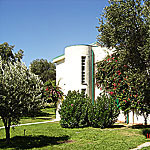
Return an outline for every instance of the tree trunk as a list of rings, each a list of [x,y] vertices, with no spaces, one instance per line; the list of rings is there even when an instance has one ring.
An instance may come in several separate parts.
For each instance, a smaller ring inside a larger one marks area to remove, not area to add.
[[[147,118],[145,118],[145,125],[147,125]]]
[[[9,143],[10,141],[10,131],[11,119],[9,118],[4,118],[2,117],[3,122],[5,127],[6,137],[6,142]]]
[[[10,126],[6,127],[5,126],[6,136],[6,142],[9,143],[10,141]]]
[[[144,121],[144,125],[147,125],[147,120],[148,114],[147,113],[143,113]]]
[[[148,114],[146,113],[145,117],[144,115],[145,125],[147,125],[147,120]]]

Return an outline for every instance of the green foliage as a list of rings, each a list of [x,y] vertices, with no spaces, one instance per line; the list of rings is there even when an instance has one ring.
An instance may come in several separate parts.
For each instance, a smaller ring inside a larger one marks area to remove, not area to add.
[[[128,100],[128,98],[133,100],[130,104],[129,100],[125,105],[125,109],[131,107],[129,106],[135,107],[141,111],[141,113],[150,113],[149,109],[150,103],[149,99],[150,95],[150,33],[150,20],[149,16],[150,8],[150,0],[122,0],[124,1],[116,0],[109,0],[109,6],[105,7],[104,12],[99,20],[99,25],[98,29],[99,33],[98,37],[98,41],[101,45],[106,46],[109,48],[114,48],[116,55],[118,56],[117,61],[119,62],[118,66],[122,76],[128,76],[127,81],[122,81],[127,87],[125,92],[123,95],[127,92],[126,98],[124,102]],[[108,80],[110,68],[113,66],[108,63],[105,71],[108,75],[106,75]],[[127,65],[128,67],[127,72],[122,66]],[[118,91],[118,95],[120,96],[123,93]],[[110,78],[109,82],[112,82],[111,76]],[[123,91],[122,87],[118,88]],[[119,97],[123,100],[124,97]],[[117,77],[118,80],[121,77]],[[138,99],[136,98],[138,94]],[[112,62],[109,63],[113,64]],[[135,88],[135,90],[132,89]],[[118,87],[118,82],[117,85]]]
[[[27,115],[29,112],[33,114],[37,112],[40,108],[42,104],[41,93],[42,89],[41,88],[43,83],[42,82],[37,76],[30,72],[27,68],[21,61],[22,53],[24,51],[20,51],[18,54],[14,55],[11,53],[12,49],[12,47],[7,44],[4,44],[3,54],[5,54],[1,57],[0,55],[0,115],[4,124],[6,132],[6,138],[9,142],[10,134],[10,126],[13,124],[17,124],[22,116]]]
[[[31,63],[29,69],[30,67],[31,72],[39,76],[43,82],[44,83],[49,80],[54,81],[52,80],[56,80],[56,73],[55,68],[56,68],[54,64],[50,62],[46,61],[48,60],[41,59],[37,59],[32,62]]]
[[[104,91],[105,93],[109,93],[114,99],[119,99],[120,106],[122,109],[123,110],[127,111],[131,109],[132,108],[136,108],[140,106],[142,100],[141,91],[134,81],[135,81],[132,71],[129,66],[125,64],[121,64],[118,55],[117,56],[115,52],[113,55],[109,56],[109,55],[102,61],[97,63],[97,68],[96,79],[96,83],[97,87]]]
[[[20,61],[22,59],[23,55],[23,53],[24,51],[20,49],[17,54],[16,52],[14,55],[13,50],[14,46],[11,46],[6,42],[2,44],[0,44],[0,55],[2,59],[5,63],[9,61],[13,62],[17,60]]]
[[[54,64],[43,59],[37,59],[32,62],[31,63],[29,67],[29,70],[36,75],[38,75],[43,82],[44,83],[43,88],[42,94],[42,98],[46,100],[44,101],[50,103],[50,102],[54,102],[55,108],[58,100],[59,97],[60,99],[63,94],[58,86],[56,86],[56,72],[55,68],[56,68]]]
[[[53,102],[55,106],[55,108],[58,100],[58,99],[62,99],[63,93],[60,88],[60,87],[57,86],[55,82],[56,81],[54,81],[49,80],[45,82],[44,85],[44,96],[46,99],[46,100],[48,103]]]
[[[60,123],[62,127],[67,128],[73,128],[89,126],[88,113],[89,106],[91,105],[91,101],[88,97],[83,94],[85,93],[81,93],[74,91],[68,91],[68,93],[65,99],[62,103],[61,108],[59,112],[61,117]]]
[[[114,99],[106,95],[99,95],[101,96],[96,99],[98,100],[96,100],[94,105],[91,105],[91,109],[89,109],[88,115],[90,122],[90,123],[92,127],[96,127],[105,128],[110,126],[114,124],[117,119],[118,116],[120,112],[118,107]]]
[[[29,72],[25,65],[18,61],[13,64],[9,63],[7,64],[9,65],[5,64],[4,63],[5,69],[2,69],[2,63],[0,64],[0,68],[2,72],[0,75],[1,86],[0,95],[0,115],[2,118],[2,119],[6,118],[10,118],[12,123],[18,123],[20,117],[24,115],[24,113],[25,113],[32,110],[32,112],[39,108],[40,104],[42,103],[41,98],[41,87],[42,83],[37,76]],[[1,62],[2,62],[1,58],[0,61]]]

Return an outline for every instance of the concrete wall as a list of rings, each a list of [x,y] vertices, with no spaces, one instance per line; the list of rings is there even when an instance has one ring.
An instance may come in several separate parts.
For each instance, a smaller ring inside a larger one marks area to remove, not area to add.
[[[97,69],[97,64],[96,63],[100,61],[105,59],[105,57],[109,54],[110,56],[113,52],[112,51],[107,49],[106,47],[94,46],[93,45],[92,49],[94,53],[94,61],[95,73],[96,75]],[[96,77],[95,79],[95,100],[97,98],[102,91],[103,90],[98,89],[96,85]]]
[[[126,122],[126,118],[124,112],[120,110],[120,113],[118,117],[118,122],[125,123]]]
[[[91,45],[77,45],[73,46],[70,46],[65,48],[65,55],[55,59],[54,58],[54,62],[56,63],[56,83],[59,83],[59,85],[62,89],[65,95],[67,94],[69,90],[77,90],[81,91],[81,89],[86,89],[86,94],[88,94],[92,99],[92,51],[93,49],[94,57],[94,75],[96,72],[96,63],[99,61],[103,60],[109,54],[110,56],[113,52],[113,50],[109,50],[105,48],[100,47]],[[129,122],[129,124],[144,124],[144,117],[141,115],[139,115],[138,111],[134,110],[135,111],[131,110],[128,114]],[[81,81],[81,58],[82,56],[86,56],[85,69],[86,74],[85,75],[85,83],[87,84],[82,84]],[[127,120],[127,114],[126,116],[122,110],[118,118],[119,123],[120,122],[126,122]],[[97,97],[102,91],[96,87],[96,80],[95,78],[94,88],[95,86],[94,92],[94,96],[96,100]],[[60,109],[60,105],[61,103],[60,101],[56,114],[56,119],[60,121],[60,115],[59,117],[58,109]],[[150,123],[150,117],[149,115],[147,122],[149,125]]]
[[[89,85],[90,87],[90,80],[89,82],[90,76],[90,71],[89,67],[91,54],[91,48],[90,46],[82,45],[78,45],[74,46],[70,46],[65,48],[65,62],[66,72],[65,76],[66,80],[65,81],[66,85],[65,90],[67,91],[72,90],[70,91],[77,90],[81,91],[81,89],[86,89],[86,95],[87,93],[90,97],[90,90]],[[85,73],[86,71],[85,78],[85,84],[82,84],[81,81],[81,58],[82,56],[86,56],[85,63]]]
[[[56,63],[56,84],[60,85],[58,86],[61,87],[62,91],[65,92],[65,84],[66,86],[65,81],[65,75],[66,77],[65,72],[66,72],[65,67],[65,59],[63,59],[59,61]]]
[[[130,109],[129,116],[129,124],[144,124],[145,122],[144,116],[140,114],[139,113],[138,111],[134,109],[134,110],[132,109],[131,111]],[[147,118],[147,124],[150,124],[150,114]]]
[[[59,86],[60,86],[66,95],[69,90],[77,90],[81,91],[81,89],[86,89],[86,94],[92,98],[92,51],[93,49],[94,57],[94,75],[96,71],[96,63],[99,61],[104,59],[107,55],[113,53],[110,51],[107,50],[109,49],[96,46],[88,45],[77,45],[73,46],[69,46],[65,48],[65,53],[63,61],[61,57],[59,58],[61,59],[60,62],[58,57],[55,62],[57,61],[56,66],[56,80],[57,84],[59,81]],[[86,72],[85,77],[85,83],[87,84],[82,84],[81,81],[81,58],[82,56],[86,56],[86,60],[85,71]],[[96,87],[98,86],[94,85],[95,87],[94,93],[95,95],[95,100],[101,91]],[[94,82],[95,85],[96,81],[96,79]]]

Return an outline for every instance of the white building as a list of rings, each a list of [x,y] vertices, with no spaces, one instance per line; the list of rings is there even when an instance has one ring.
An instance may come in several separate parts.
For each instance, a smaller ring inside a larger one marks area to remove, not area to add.
[[[97,88],[95,80],[96,62],[103,60],[107,55],[112,53],[113,52],[107,49],[108,48],[98,46],[95,44],[91,44],[89,45],[74,45],[65,47],[65,51],[64,55],[59,56],[53,59],[53,61],[56,65],[56,83],[59,83],[59,86],[63,91],[65,95],[67,94],[69,90],[73,91],[74,90],[85,91],[85,93],[92,99],[92,103],[99,95],[101,91]],[[120,115],[119,114],[118,121],[122,122],[135,123],[144,123],[144,120],[143,116],[138,115],[138,112],[132,110],[126,117],[123,113],[122,111]],[[59,120],[60,118],[57,111],[56,119]],[[150,120],[146,120],[149,122],[150,124]],[[57,107],[60,108],[60,105]]]

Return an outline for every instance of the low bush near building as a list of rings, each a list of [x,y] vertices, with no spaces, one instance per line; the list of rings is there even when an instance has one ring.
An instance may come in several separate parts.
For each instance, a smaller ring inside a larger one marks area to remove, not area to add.
[[[108,97],[108,96],[104,94],[97,98],[97,99],[94,105],[91,105],[91,108],[89,110],[88,115],[90,122],[91,126],[94,127],[98,127],[103,128],[108,127],[115,123],[116,120],[118,116],[120,111],[119,112],[119,108],[118,108],[116,103],[115,100],[110,97]]]
[[[89,126],[88,113],[89,110],[88,110],[91,105],[91,99],[84,95],[84,93],[80,93],[77,91],[69,91],[65,99],[62,103],[60,111],[59,111],[61,119],[60,122],[61,126],[65,128],[71,128],[82,127]]]

